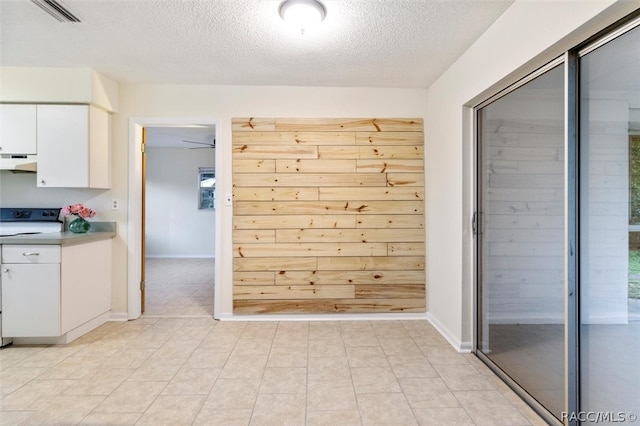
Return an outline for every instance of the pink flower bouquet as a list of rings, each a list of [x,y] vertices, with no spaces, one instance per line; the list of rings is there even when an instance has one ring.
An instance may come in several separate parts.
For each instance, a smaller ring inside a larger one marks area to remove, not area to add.
[[[78,216],[82,218],[90,218],[95,216],[96,212],[87,207],[81,203],[76,203],[78,204],[73,204],[67,205],[62,208],[62,213],[66,216],[73,215]]]

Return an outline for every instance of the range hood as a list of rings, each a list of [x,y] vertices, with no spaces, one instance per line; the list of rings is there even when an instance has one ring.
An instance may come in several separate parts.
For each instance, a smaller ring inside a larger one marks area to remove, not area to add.
[[[0,170],[18,171],[27,172],[34,172],[37,170],[36,155],[0,155]]]

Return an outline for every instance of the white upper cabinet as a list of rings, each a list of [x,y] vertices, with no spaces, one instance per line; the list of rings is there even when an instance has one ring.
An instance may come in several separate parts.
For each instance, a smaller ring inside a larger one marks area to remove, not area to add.
[[[37,187],[46,187],[111,188],[110,132],[109,113],[101,109],[87,105],[37,105]]]
[[[30,104],[0,104],[0,154],[24,154],[31,155],[36,154],[36,140],[37,136],[36,129],[36,105]]]

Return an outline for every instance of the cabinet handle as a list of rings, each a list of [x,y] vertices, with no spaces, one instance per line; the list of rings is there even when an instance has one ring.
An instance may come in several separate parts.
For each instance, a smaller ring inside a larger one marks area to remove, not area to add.
[[[45,184],[46,184],[45,180],[43,179],[39,181],[41,182],[40,183],[44,185]]]
[[[4,274],[5,273],[9,273],[11,271],[8,269],[3,269]]]
[[[39,256],[40,253],[34,252],[26,252],[22,254],[22,255],[26,257],[31,256]]]

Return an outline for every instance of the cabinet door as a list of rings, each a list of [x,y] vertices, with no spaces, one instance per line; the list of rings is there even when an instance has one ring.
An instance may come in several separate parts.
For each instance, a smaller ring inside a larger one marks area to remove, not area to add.
[[[10,104],[0,104],[0,154],[26,154],[31,155],[36,154],[36,105]]]
[[[38,156],[37,187],[89,187],[89,105],[37,105],[37,130],[38,134],[37,143]]]
[[[60,264],[2,264],[2,337],[48,337],[60,335]]]
[[[109,311],[111,306],[111,256],[112,242],[110,239],[81,244],[62,247],[61,276],[61,333],[66,333],[83,324]]]
[[[89,157],[89,186],[92,188],[111,188],[111,169],[112,165],[111,156],[111,135],[110,131],[111,125],[110,115],[107,111],[91,106],[90,109],[89,130],[90,134]]]

